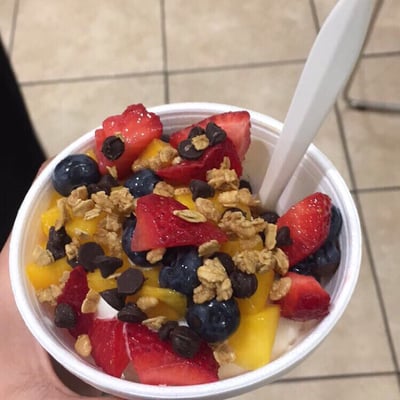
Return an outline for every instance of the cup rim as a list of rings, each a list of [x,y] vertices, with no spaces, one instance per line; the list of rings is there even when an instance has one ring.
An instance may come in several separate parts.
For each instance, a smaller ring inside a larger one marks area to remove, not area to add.
[[[133,395],[149,399],[189,399],[222,398],[243,393],[274,381],[295,366],[317,348],[330,332],[344,313],[357,284],[361,260],[361,229],[357,210],[349,190],[342,177],[330,161],[315,145],[311,144],[307,152],[307,157],[329,172],[329,179],[335,181],[335,188],[346,203],[352,217],[346,221],[352,241],[349,263],[349,273],[341,283],[340,292],[330,313],[298,344],[290,351],[264,366],[234,377],[207,384],[184,386],[157,386],[128,381],[110,376],[70,351],[48,328],[50,323],[36,319],[28,294],[29,289],[26,277],[20,271],[23,254],[23,244],[19,239],[24,233],[23,222],[27,217],[38,192],[43,189],[51,176],[51,173],[58,162],[73,151],[91,142],[95,128],[83,135],[68,146],[50,161],[36,179],[27,193],[18,212],[11,235],[9,268],[11,284],[18,310],[29,330],[46,351],[69,370],[91,385],[98,387],[115,395]],[[246,110],[250,113],[252,122],[265,126],[278,135],[283,124],[272,117],[241,107],[220,103],[198,102],[183,102],[166,104],[148,108],[149,111],[157,114],[161,117],[184,112],[202,115],[230,111]]]

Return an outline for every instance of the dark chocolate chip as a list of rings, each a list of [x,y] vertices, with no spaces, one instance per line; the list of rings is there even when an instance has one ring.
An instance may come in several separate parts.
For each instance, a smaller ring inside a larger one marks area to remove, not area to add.
[[[140,289],[143,284],[145,279],[143,273],[139,269],[133,268],[129,268],[122,273],[117,279],[117,283],[118,293],[125,295],[130,295],[136,293]]]
[[[288,246],[292,244],[292,240],[290,236],[290,228],[287,226],[283,226],[279,228],[278,228],[276,236],[276,246],[279,247],[284,246]]]
[[[227,135],[225,131],[220,127],[214,123],[213,122],[209,122],[206,127],[206,135],[209,140],[211,146],[215,145],[222,142],[226,140]]]
[[[71,242],[71,238],[67,233],[64,226],[57,230],[52,226],[49,230],[49,235],[46,247],[46,249],[50,251],[53,256],[55,260],[62,258],[66,255],[65,250],[65,245]]]
[[[123,262],[121,258],[103,255],[98,255],[93,259],[94,263],[100,270],[102,277],[105,278],[109,277],[111,275],[119,268],[123,265]]]
[[[110,136],[105,139],[102,145],[101,151],[107,159],[112,161],[116,160],[124,153],[125,147],[123,140],[119,136],[113,135],[114,136]]]
[[[66,303],[59,303],[55,308],[54,321],[55,325],[60,328],[65,328],[69,329],[75,327],[77,322],[77,314],[73,308],[73,307]]]
[[[203,150],[197,150],[192,143],[191,139],[187,139],[182,141],[178,144],[178,153],[183,159],[192,160],[197,159],[201,157],[203,153]]]
[[[206,133],[204,129],[202,127],[198,126],[194,126],[190,131],[188,135],[188,139],[191,139],[197,136],[204,135]]]
[[[248,189],[250,193],[252,193],[252,189],[251,185],[249,181],[244,179],[240,179],[239,184],[239,189]]]
[[[269,223],[276,224],[278,219],[279,219],[279,215],[276,212],[272,211],[267,211],[263,213],[259,216],[267,222]]]
[[[87,187],[89,197],[94,193],[96,193],[100,191],[104,191],[108,196],[111,192],[111,189],[119,185],[118,181],[113,177],[109,174],[105,174],[100,178],[99,182],[90,184]]]
[[[75,258],[69,259],[67,257],[67,263],[73,268],[74,268],[80,265],[78,261],[77,257],[73,257]]]
[[[235,265],[232,258],[228,253],[222,252],[217,252],[213,254],[213,258],[218,258],[218,259],[224,267],[228,275],[234,271],[235,269]]]
[[[229,211],[230,212],[239,212],[245,217],[247,216],[245,212],[241,209],[237,207],[232,207],[225,209],[222,215],[222,217],[223,217],[225,213]]]
[[[158,334],[161,340],[168,340],[170,336],[171,331],[175,328],[178,327],[178,322],[176,321],[168,321],[162,325],[158,332]]]
[[[175,352],[183,357],[188,358],[193,358],[198,351],[201,343],[201,339],[193,330],[186,326],[182,326],[175,327],[170,333],[170,338],[172,346]]]
[[[192,179],[189,184],[189,188],[192,194],[192,199],[195,200],[200,197],[204,198],[208,198],[214,196],[215,192],[214,188],[204,181],[196,179]]]
[[[229,276],[231,283],[233,292],[233,296],[240,298],[247,298],[254,294],[258,286],[258,282],[257,278],[255,274],[247,274],[238,270],[234,270]]]
[[[124,307],[125,303],[125,296],[118,293],[117,287],[113,289],[108,289],[101,292],[100,293],[101,297],[112,307],[117,310],[121,310]]]
[[[81,245],[78,250],[78,263],[83,266],[86,271],[91,272],[95,270],[97,266],[94,261],[97,256],[105,255],[102,247],[98,243],[94,242],[88,242]]]
[[[124,322],[134,323],[138,323],[143,321],[143,320],[147,319],[147,317],[146,313],[141,310],[135,303],[130,302],[126,304],[125,304],[123,308],[118,312],[117,317],[120,320]]]

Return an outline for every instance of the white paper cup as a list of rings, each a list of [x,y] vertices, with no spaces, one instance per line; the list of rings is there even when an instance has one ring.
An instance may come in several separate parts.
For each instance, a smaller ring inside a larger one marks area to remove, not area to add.
[[[140,398],[145,399],[222,399],[241,394],[252,390],[276,380],[303,360],[326,338],[342,315],[353,293],[358,277],[361,258],[361,233],[358,215],[351,195],[342,177],[330,161],[312,144],[280,200],[277,211],[281,213],[294,203],[315,191],[321,191],[329,195],[334,203],[341,211],[343,218],[343,225],[340,237],[341,261],[338,270],[326,287],[331,296],[331,304],[330,313],[297,344],[285,354],[261,368],[235,377],[207,384],[177,387],[147,385],[116,378],[108,375],[75,353],[73,346],[73,341],[54,326],[52,319],[44,310],[38,301],[25,272],[25,266],[30,260],[40,226],[40,215],[47,207],[52,192],[51,177],[52,172],[57,163],[70,154],[82,152],[93,146],[94,129],[75,141],[53,159],[33,183],[20,208],[14,226],[11,239],[10,260],[10,272],[13,291],[18,308],[28,328],[44,349],[69,371],[87,383],[107,393],[128,399]],[[270,117],[249,110],[251,117],[252,143],[245,161],[245,176],[250,179],[254,193],[258,191],[279,133],[282,127],[281,123]],[[149,109],[160,116],[166,133],[170,133],[213,114],[243,109],[233,106],[214,103],[176,103],[156,107]]]

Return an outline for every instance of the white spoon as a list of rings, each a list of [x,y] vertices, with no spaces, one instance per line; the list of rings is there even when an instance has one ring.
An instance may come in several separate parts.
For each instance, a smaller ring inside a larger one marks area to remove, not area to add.
[[[355,66],[364,42],[373,10],[373,0],[339,0],[325,21],[310,51],[285,119],[281,133],[273,153],[259,193],[259,198],[264,209],[275,210],[277,202],[321,125]]]

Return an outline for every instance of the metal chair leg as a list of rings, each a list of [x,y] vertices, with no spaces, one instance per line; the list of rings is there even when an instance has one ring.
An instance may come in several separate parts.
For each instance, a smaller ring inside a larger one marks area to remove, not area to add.
[[[345,87],[343,91],[343,97],[348,106],[355,109],[362,111],[367,110],[371,110],[381,112],[393,113],[400,112],[400,104],[394,103],[388,103],[351,98],[349,94],[356,73],[362,58],[363,51],[362,51],[359,58]],[[375,25],[376,20],[383,3],[383,0],[377,0],[373,13],[366,37],[363,48],[364,51],[366,45]]]

